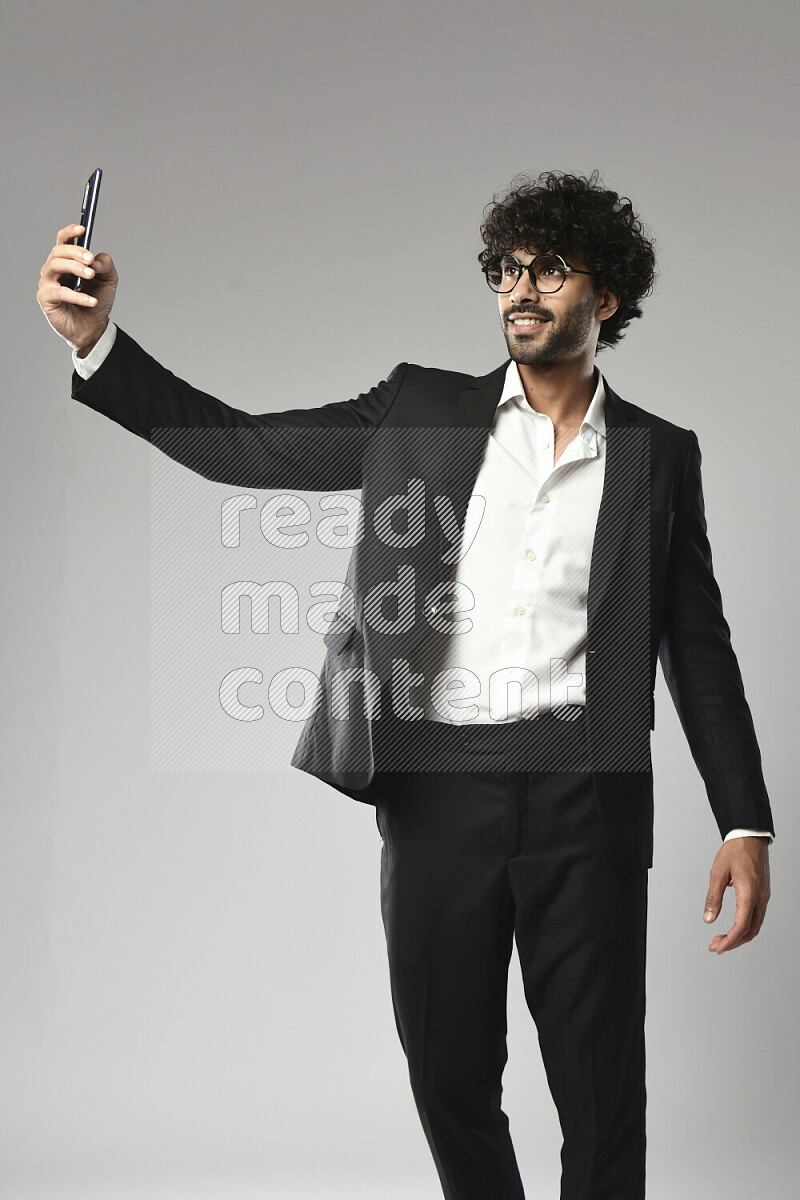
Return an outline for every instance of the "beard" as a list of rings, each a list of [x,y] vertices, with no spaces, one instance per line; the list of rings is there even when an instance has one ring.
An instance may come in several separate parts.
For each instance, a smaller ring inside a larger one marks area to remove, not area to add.
[[[509,355],[514,362],[525,365],[539,365],[579,356],[584,353],[593,329],[596,296],[590,291],[581,303],[556,317],[552,317],[535,333],[516,332],[510,324],[504,323],[503,329]]]

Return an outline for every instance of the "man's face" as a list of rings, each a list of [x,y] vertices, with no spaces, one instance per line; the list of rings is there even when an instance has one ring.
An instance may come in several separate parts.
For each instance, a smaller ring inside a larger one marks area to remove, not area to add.
[[[524,272],[511,293],[498,294],[499,310],[510,358],[519,364],[538,365],[584,356],[588,349],[594,357],[599,331],[599,317],[611,315],[617,304],[608,309],[603,304],[604,294],[595,293],[593,276],[568,273],[562,288],[556,293],[538,293],[532,284],[528,272]],[[567,264],[581,270],[588,270],[588,266],[579,254],[561,253]],[[511,252],[524,267],[537,255],[519,247]],[[542,323],[534,325],[514,323],[514,317],[539,318]]]

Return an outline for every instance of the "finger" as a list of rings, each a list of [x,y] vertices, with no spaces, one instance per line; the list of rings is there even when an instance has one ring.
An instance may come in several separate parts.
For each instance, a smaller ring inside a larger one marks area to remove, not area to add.
[[[749,934],[745,940],[753,940],[759,933],[764,921],[766,913],[766,904],[757,909]]]
[[[90,279],[96,272],[96,268],[81,260],[82,256],[73,258],[57,257],[50,259],[43,265],[41,273],[43,277],[56,279],[64,275],[80,275]]]
[[[85,230],[82,225],[71,224],[58,231],[56,242],[59,244],[65,244],[71,239],[79,235]]]
[[[749,931],[752,921],[752,909],[737,910],[733,925],[726,935],[720,935],[712,941],[710,948],[719,953],[735,948]]]
[[[70,244],[59,245],[58,243],[52,247],[46,261],[48,263],[56,259],[92,263],[96,257],[91,251],[83,247]]]
[[[752,941],[757,932],[757,914],[755,914],[746,934],[740,938],[737,944],[740,946]]]
[[[766,916],[766,908],[769,904],[769,896],[762,902],[757,902],[753,905],[753,909],[750,926],[744,937],[739,938],[738,946],[744,946],[745,942],[752,942],[754,937],[758,937],[759,931],[763,924]],[[725,949],[733,949],[733,943]],[[718,937],[714,940],[718,943]]]
[[[81,291],[77,291],[57,283],[50,283],[39,287],[37,294],[40,301],[52,304],[66,302],[94,308],[98,302],[97,297]]]
[[[751,925],[756,904],[756,897],[751,890],[740,884],[735,890],[736,900],[734,922],[728,933],[713,941],[718,943],[716,949],[717,954],[729,949],[739,944],[740,938],[748,932]]]

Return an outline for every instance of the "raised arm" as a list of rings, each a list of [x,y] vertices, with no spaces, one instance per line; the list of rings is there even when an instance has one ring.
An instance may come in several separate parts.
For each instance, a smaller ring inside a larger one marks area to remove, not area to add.
[[[361,487],[361,465],[366,442],[383,421],[400,389],[408,364],[398,364],[386,379],[356,398],[309,409],[292,409],[255,415],[233,407],[189,384],[156,361],[118,325],[113,344],[100,365],[87,379],[73,371],[71,396],[150,442],[176,460],[209,479],[241,487],[308,490],[352,490]],[[118,280],[110,254],[94,256],[68,241],[80,231],[80,226],[68,226],[58,232],[57,241],[42,269],[37,299],[50,324],[81,358],[89,354],[107,328]],[[89,280],[86,291],[76,292],[62,284],[63,275],[81,273]]]

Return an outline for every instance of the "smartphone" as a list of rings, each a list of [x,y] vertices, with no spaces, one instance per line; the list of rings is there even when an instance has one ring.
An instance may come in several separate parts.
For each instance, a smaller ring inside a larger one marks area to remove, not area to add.
[[[97,168],[92,172],[86,184],[81,209],[80,219],[78,223],[84,227],[82,234],[73,239],[73,244],[89,249],[96,211],[102,172],[101,168]],[[82,290],[82,285],[87,281],[75,276],[67,276],[62,279],[63,286],[69,287],[75,290]]]

